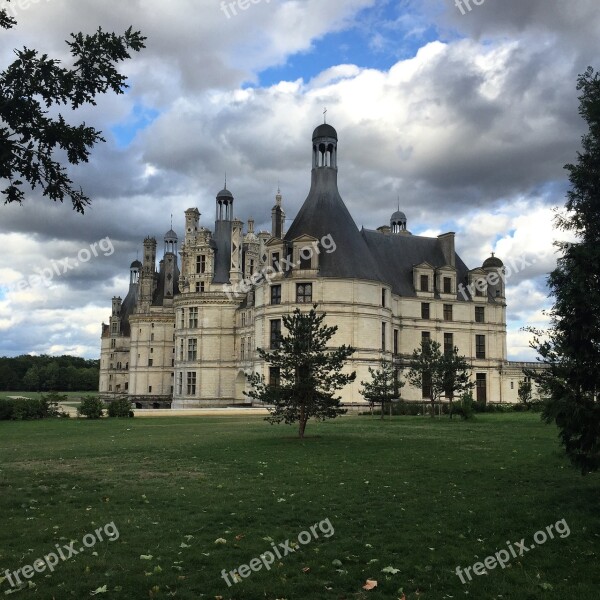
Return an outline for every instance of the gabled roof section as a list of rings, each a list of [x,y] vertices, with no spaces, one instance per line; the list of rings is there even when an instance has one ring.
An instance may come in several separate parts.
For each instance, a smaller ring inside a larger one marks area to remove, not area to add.
[[[380,267],[386,282],[391,286],[394,293],[407,297],[416,297],[413,282],[413,269],[417,266],[425,265],[429,268],[437,269],[448,266],[439,240],[435,238],[401,235],[385,235],[378,231],[368,230],[363,228],[361,232],[367,246]],[[466,280],[469,270],[460,257],[456,254],[456,273],[458,282]],[[457,300],[464,300],[463,296],[457,294]]]

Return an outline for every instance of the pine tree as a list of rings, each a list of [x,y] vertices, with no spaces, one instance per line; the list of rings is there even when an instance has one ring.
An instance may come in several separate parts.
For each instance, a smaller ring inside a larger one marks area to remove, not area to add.
[[[271,405],[268,421],[272,423],[299,423],[299,437],[303,439],[308,419],[324,420],[337,417],[347,412],[342,406],[336,392],[356,379],[356,373],[342,373],[347,359],[355,352],[352,347],[344,345],[333,349],[327,347],[338,328],[323,325],[326,313],[318,315],[316,303],[308,314],[295,309],[292,315],[284,315],[282,320],[288,334],[280,337],[277,348],[271,351],[257,349],[260,358],[266,362],[270,371],[270,381],[266,382],[264,376],[257,373],[247,376],[252,389],[244,394],[251,398]]]
[[[591,67],[578,78],[577,90],[581,92],[579,113],[588,125],[588,131],[582,138],[582,151],[578,153],[578,163],[566,165],[571,185],[567,195],[566,213],[557,215],[556,222],[558,228],[575,236],[577,243],[557,242],[561,254],[556,269],[549,275],[548,284],[555,303],[549,314],[551,320],[550,329],[545,332],[529,328],[534,334],[532,346],[539,354],[546,369],[527,373],[537,381],[547,398],[543,416],[548,423],[555,422],[559,429],[559,435],[572,464],[585,473],[598,470],[600,466],[600,371],[597,367],[600,363],[600,75]]]
[[[362,387],[361,394],[372,406],[375,404],[381,404],[381,420],[384,416],[385,405],[398,397],[400,388],[404,386],[404,382],[396,380],[396,375],[392,362],[382,359],[378,370],[369,366],[369,372],[371,376],[371,381],[361,382]]]

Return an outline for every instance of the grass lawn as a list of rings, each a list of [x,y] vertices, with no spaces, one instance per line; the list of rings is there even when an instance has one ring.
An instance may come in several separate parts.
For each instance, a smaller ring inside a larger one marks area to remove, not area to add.
[[[0,391],[0,399],[5,399],[12,396],[26,397],[35,399],[40,397],[40,395],[46,395],[51,392],[25,392],[21,391],[17,392],[12,392]],[[99,392],[57,392],[61,395],[67,395],[69,403],[76,402],[78,406],[80,398],[90,395],[93,396],[97,396]]]
[[[394,599],[398,598],[442,600],[446,598],[505,599],[569,598],[597,600],[600,588],[600,480],[597,475],[583,478],[564,459],[553,428],[540,423],[538,414],[479,415],[475,422],[402,416],[386,421],[355,416],[321,424],[309,423],[306,441],[295,440],[296,427],[271,427],[258,417],[202,417],[92,421],[0,422],[0,579],[6,569],[14,571],[74,540],[79,551],[83,537],[114,521],[119,540],[102,542],[57,565],[53,573],[35,573],[32,586],[8,598],[81,599],[106,586],[98,598],[133,600],[149,598],[206,599]],[[565,519],[571,535],[552,539],[497,568],[463,585],[455,573],[507,547],[524,538],[530,548],[535,532]],[[271,545],[293,540],[319,522],[318,538],[229,588],[221,576],[221,569],[230,571],[272,549]],[[369,592],[362,589],[367,579],[377,580],[378,586]],[[6,580],[0,584],[0,596],[11,589]],[[381,572],[391,566],[396,573]]]

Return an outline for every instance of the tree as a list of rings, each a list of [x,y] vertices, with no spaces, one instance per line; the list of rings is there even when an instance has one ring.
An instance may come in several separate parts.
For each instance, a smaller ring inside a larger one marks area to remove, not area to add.
[[[127,87],[126,78],[117,71],[116,64],[130,58],[129,51],[141,51],[146,38],[130,27],[123,35],[104,32],[100,27],[94,35],[73,34],[67,44],[74,62],[71,68],[60,67],[60,61],[26,48],[15,50],[17,59],[0,74],[0,177],[8,181],[8,186],[1,192],[5,197],[5,203],[22,202],[24,198],[23,179],[33,188],[40,186],[44,195],[55,201],[63,202],[66,197],[71,199],[74,209],[81,213],[90,202],[81,189],[76,189],[66,170],[55,157],[56,152],[64,153],[69,163],[76,164],[87,162],[92,148],[98,142],[105,141],[100,132],[84,124],[71,126],[61,114],[51,118],[47,109],[57,106],[67,106],[74,110],[86,104],[96,105],[95,96],[111,91],[121,95]],[[0,28],[10,29],[17,23],[3,8],[0,12]]]
[[[578,79],[577,89],[581,92],[579,113],[588,125],[588,131],[582,138],[582,151],[578,153],[577,165],[566,165],[571,186],[568,192],[565,213],[557,213],[556,222],[558,229],[573,234],[578,243],[556,242],[560,254],[556,269],[548,276],[548,283],[554,303],[550,313],[550,328],[547,332],[528,328],[534,335],[532,346],[540,356],[539,360],[547,367],[536,372],[527,372],[538,384],[542,392],[548,398],[542,416],[548,423],[555,422],[559,429],[559,437],[572,464],[580,468],[583,474],[598,470],[600,466],[600,369],[600,246],[600,74],[590,67]]]
[[[269,367],[270,381],[266,382],[264,376],[257,373],[247,376],[252,389],[244,394],[251,398],[273,406],[266,420],[273,424],[283,422],[287,424],[298,423],[300,439],[304,437],[306,425],[310,418],[321,420],[334,418],[348,412],[340,406],[340,398],[334,394],[356,378],[356,373],[341,373],[346,361],[356,350],[346,345],[331,349],[327,345],[337,331],[337,326],[329,327],[323,324],[327,313],[318,314],[316,303],[307,314],[295,309],[292,315],[284,315],[282,321],[288,333],[274,341],[277,347],[272,352],[257,348],[260,357]]]
[[[398,398],[400,388],[404,386],[404,382],[401,382],[396,379],[396,374],[392,362],[382,358],[379,369],[374,369],[370,367],[368,369],[372,379],[368,382],[360,382],[363,387],[360,393],[372,406],[377,403],[381,404],[381,419],[384,419],[384,414],[385,404],[390,402],[394,399]]]
[[[455,346],[451,352],[442,353],[438,342],[426,339],[422,341],[420,348],[414,350],[407,378],[410,384],[420,389],[427,388],[431,404],[431,417],[435,416],[435,405],[444,394],[450,401],[450,415],[452,418],[452,402],[455,395],[469,391],[474,385],[470,377],[470,367],[466,359],[458,354],[458,350]]]
[[[23,379],[23,386],[25,390],[30,391],[40,391],[42,382],[41,373],[40,369],[36,364],[28,369]]]
[[[524,404],[528,411],[531,407],[532,403],[532,385],[531,381],[525,380],[520,380],[518,386],[518,395],[520,402]]]

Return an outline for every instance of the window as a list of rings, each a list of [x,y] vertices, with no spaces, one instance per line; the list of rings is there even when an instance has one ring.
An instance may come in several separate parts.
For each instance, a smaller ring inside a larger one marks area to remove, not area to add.
[[[487,401],[487,388],[486,373],[476,373],[476,401],[485,404]]]
[[[245,338],[242,338],[241,341],[241,347],[240,354],[242,362],[244,359],[245,361]]]
[[[189,328],[197,328],[198,326],[198,308],[190,308],[189,311]]]
[[[480,297],[485,297],[485,280],[480,279],[476,281],[475,282],[475,296]]]
[[[154,333],[151,334],[151,340],[149,341],[154,341]]]
[[[308,270],[312,268],[312,252],[310,247],[305,247],[300,250],[300,264],[299,268],[302,270]],[[309,253],[307,258],[306,254],[307,250]]]
[[[188,340],[188,355],[187,360],[189,361],[193,361],[197,360],[197,339],[193,338]]]
[[[196,372],[188,372],[187,375],[187,394],[188,396],[192,396],[196,394]]]
[[[381,303],[382,307],[386,308],[386,289],[384,288],[382,289],[381,298]]]
[[[112,349],[116,348],[116,339],[111,339],[111,347]]]
[[[280,369],[277,367],[270,367],[269,370],[269,385],[272,387],[276,388],[280,387]]]
[[[270,320],[270,349],[277,349],[280,347],[281,335],[281,320]]]
[[[452,278],[450,277],[444,277],[443,280],[443,293],[447,294],[451,294],[452,292]]]
[[[511,381],[510,384],[510,389],[513,390],[514,390],[514,381]]]
[[[206,255],[198,255],[196,261],[196,273],[198,274],[202,274],[206,272]]]
[[[483,307],[475,307],[475,322],[480,323],[484,323],[485,321],[485,308]]]
[[[153,354],[153,348],[150,348],[150,353]]]
[[[276,270],[274,271],[279,272],[280,268],[280,254],[276,252],[272,254],[272,267]]]
[[[398,354],[399,350],[399,331],[396,329],[394,329],[393,340],[394,354]]]
[[[486,358],[485,335],[476,335],[476,359],[482,359]]]
[[[382,351],[386,351],[386,323],[384,322],[382,323],[381,334],[381,345]]]
[[[180,395],[182,394],[182,387],[183,377],[183,373],[179,372],[177,375],[177,394]]]
[[[254,274],[255,268],[255,262],[254,260],[250,260],[249,265],[249,274],[252,275]]]
[[[297,284],[296,303],[312,303],[312,284],[308,283],[304,284]]]
[[[184,340],[180,340],[180,347],[179,358],[180,360],[184,360]]]
[[[154,323],[151,323],[151,328],[154,329],[155,325]]]
[[[242,312],[241,317],[241,326],[244,327],[246,326],[246,313],[244,312]]]
[[[118,322],[113,322],[111,326],[111,331],[113,334],[117,334],[118,332]]]
[[[149,359],[148,364],[149,367],[152,367],[153,365],[153,359]]]
[[[422,339],[422,342],[428,341],[431,339],[431,335],[430,332],[426,331],[423,331],[421,335]]]
[[[452,354],[454,349],[454,343],[453,334],[451,333],[444,333],[444,353],[447,354]]]
[[[420,278],[420,291],[425,292],[429,292],[429,276],[427,275],[421,275]]]
[[[148,389],[148,393],[152,393],[152,386],[149,386]]]
[[[198,293],[201,291],[201,284],[200,282],[196,282],[195,287],[195,292]]]
[[[453,306],[450,304],[444,304],[443,307],[443,316],[445,321],[452,321],[453,319]]]
[[[273,305],[277,305],[281,304],[281,291],[282,293],[281,285],[275,285],[271,287],[271,304]]]
[[[128,391],[128,384],[129,386],[128,382],[125,382],[124,386],[124,390],[127,391]]]
[[[430,304],[428,303],[422,303],[421,306],[421,317],[424,319],[430,319]]]

